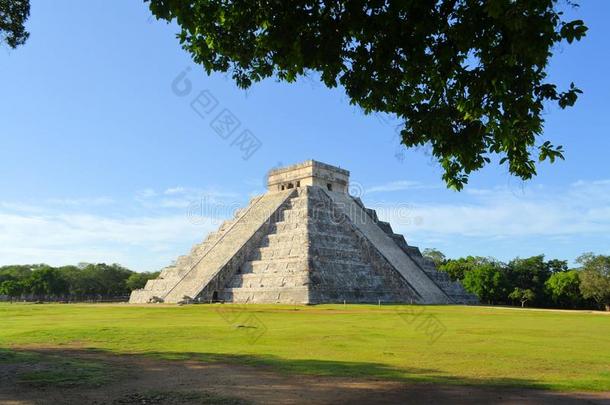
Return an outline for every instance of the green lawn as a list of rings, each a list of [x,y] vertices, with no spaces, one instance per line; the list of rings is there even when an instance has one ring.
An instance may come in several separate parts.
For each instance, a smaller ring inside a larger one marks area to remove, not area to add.
[[[598,313],[525,310],[501,308],[446,306],[403,306],[327,305],[308,307],[257,305],[246,306],[220,305],[167,306],[91,305],[49,305],[0,304],[0,349],[48,346],[101,349],[114,353],[137,353],[174,359],[197,357],[203,360],[270,365],[280,371],[324,375],[357,376],[455,384],[504,385],[562,390],[610,390],[610,316]]]

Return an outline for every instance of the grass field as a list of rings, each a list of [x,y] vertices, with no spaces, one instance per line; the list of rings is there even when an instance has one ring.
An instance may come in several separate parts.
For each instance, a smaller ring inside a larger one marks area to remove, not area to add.
[[[340,376],[353,376],[466,385],[511,386],[557,390],[610,391],[610,316],[601,313],[525,310],[502,308],[447,306],[401,306],[329,305],[306,307],[252,305],[246,307],[227,305],[162,306],[47,304],[40,305],[0,304],[0,362],[33,361],[27,349],[49,347],[97,349],[117,354],[137,353],[169,359],[197,358],[206,361],[233,362],[268,365],[282,372]],[[64,366],[89,370],[94,380],[106,374],[94,365],[68,364]],[[55,379],[56,375],[26,375],[30,379]]]

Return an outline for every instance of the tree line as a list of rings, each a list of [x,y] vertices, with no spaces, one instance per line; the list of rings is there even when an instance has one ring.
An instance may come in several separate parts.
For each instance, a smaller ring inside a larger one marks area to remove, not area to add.
[[[443,253],[435,249],[425,249],[423,254],[434,262],[439,270],[448,273],[452,280],[459,280],[466,290],[476,295],[481,303],[492,304],[574,309],[603,309],[610,310],[610,256],[598,255],[591,253],[585,253],[576,260],[578,267],[569,269],[567,261],[554,259],[546,260],[544,254],[525,258],[516,258],[505,263],[490,257],[469,256],[456,259],[447,259]]]
[[[576,261],[579,267],[569,268],[567,261],[554,259],[546,260],[544,254],[525,258],[516,258],[505,263],[490,257],[469,256],[456,259],[447,259],[443,253],[435,249],[425,249],[422,254],[434,262],[439,270],[448,273],[452,280],[459,280],[466,289],[477,296],[482,304],[510,305],[573,309],[610,309],[610,256],[587,253],[580,256]],[[132,290],[144,287],[147,281],[158,276],[160,272],[138,273],[117,264],[82,264],[54,267],[45,264],[25,265],[10,265],[0,267],[0,298],[11,300],[50,300],[54,301],[125,300]]]
[[[118,264],[110,264],[100,263],[96,264],[82,263],[81,264],[57,267],[53,267],[46,264],[22,265],[9,265],[0,267],[0,295],[9,300],[50,300],[57,301],[118,300],[125,299],[133,289],[142,288],[149,279],[157,277],[159,273],[137,273]]]

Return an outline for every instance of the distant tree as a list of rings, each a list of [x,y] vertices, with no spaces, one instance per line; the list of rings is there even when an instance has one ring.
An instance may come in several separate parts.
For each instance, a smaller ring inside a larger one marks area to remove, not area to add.
[[[98,264],[89,264],[82,270],[86,276],[91,291],[97,294],[105,296],[119,296],[128,294],[130,290],[126,287],[126,280],[130,277],[133,272],[117,264],[108,265],[104,263]]]
[[[22,283],[18,281],[12,280],[7,280],[0,283],[0,295],[5,295],[11,298],[19,297],[23,292],[24,288]]]
[[[29,36],[29,34],[25,29],[25,22],[29,16],[30,12],[30,0],[0,0],[0,42],[6,42],[10,48],[14,48],[25,43]]]
[[[477,267],[465,273],[462,283],[466,290],[476,295],[481,302],[485,302],[489,304],[493,304],[501,302],[506,295],[507,282],[505,273],[502,269],[492,263],[488,263]]]
[[[440,251],[436,249],[432,248],[427,248],[423,250],[422,255],[426,258],[432,260],[437,268],[442,265],[446,262],[446,256]]]
[[[564,41],[570,43],[583,37],[588,29],[581,20],[565,21],[560,5],[573,3],[554,0],[501,0],[371,1],[337,0],[333,1],[293,0],[263,2],[256,0],[229,1],[213,0],[144,0],[150,2],[150,10],[159,19],[177,23],[181,30],[178,37],[183,48],[191,54],[193,61],[209,72],[229,72],[242,89],[271,75],[290,83],[310,71],[318,72],[322,81],[329,89],[342,84],[352,104],[362,107],[365,113],[377,112],[392,114],[400,118],[401,144],[409,148],[429,143],[444,172],[443,177],[449,187],[461,189],[471,173],[492,162],[492,155],[499,156],[499,164],[508,163],[508,172],[523,179],[535,176],[537,161],[563,159],[562,147],[537,140],[543,133],[543,108],[551,102],[562,108],[573,105],[581,91],[572,84],[564,92],[548,81],[546,70],[555,48]]]
[[[13,265],[0,267],[0,295],[10,295],[6,291],[13,290],[19,286],[19,294],[33,295],[37,298],[65,297],[77,300],[82,299],[113,298],[128,295],[131,290],[127,285],[127,280],[136,273],[118,264],[107,265],[103,263],[98,264],[80,263],[76,266],[63,266],[55,268],[45,264],[25,265]],[[147,274],[146,276],[154,277],[157,273]],[[3,282],[12,282],[7,284],[2,288]]]
[[[438,267],[439,270],[448,273],[450,277],[453,281],[464,279],[465,275],[468,271],[472,270],[481,266],[485,266],[491,264],[497,267],[502,266],[499,262],[492,258],[469,256],[465,258],[452,259],[446,260],[446,262]]]
[[[580,256],[576,261],[583,266],[579,274],[580,282],[580,289],[583,297],[593,299],[601,306],[610,312],[610,256],[598,255],[591,253],[587,253]]]
[[[551,300],[547,293],[545,284],[554,271],[562,271],[567,268],[567,262],[559,260],[544,261],[544,255],[538,255],[527,258],[516,258],[510,261],[507,265],[507,274],[509,283],[512,287],[524,290],[531,290],[535,295],[534,301],[537,306],[551,306]]]
[[[580,285],[579,272],[575,270],[563,271],[553,273],[545,283],[546,289],[552,300],[554,305],[564,308],[575,308],[581,306],[583,303],[583,298],[580,289]]]
[[[22,281],[29,277],[32,272],[32,268],[36,268],[36,266],[28,265],[8,265],[0,267],[0,283],[7,280],[13,280]]]
[[[49,266],[37,269],[24,281],[25,292],[28,292],[36,296],[50,296],[52,295],[59,296],[68,294],[68,284],[66,280],[62,278],[61,273],[56,269]]]
[[[524,307],[526,303],[534,300],[535,298],[535,294],[532,290],[528,289],[523,289],[516,287],[515,288],[509,295],[510,300],[516,300],[520,302],[521,303],[521,307]]]
[[[58,269],[61,273],[63,278],[68,282],[69,295],[77,299],[89,296],[98,295],[101,287],[91,271],[86,270],[77,266],[63,266]]]
[[[548,268],[551,273],[555,273],[564,272],[568,270],[568,266],[567,261],[563,260],[555,259],[551,259],[546,262],[546,264]]]
[[[131,291],[142,288],[146,285],[146,281],[157,278],[160,273],[158,272],[146,272],[142,273],[132,273],[126,281],[127,288]]]

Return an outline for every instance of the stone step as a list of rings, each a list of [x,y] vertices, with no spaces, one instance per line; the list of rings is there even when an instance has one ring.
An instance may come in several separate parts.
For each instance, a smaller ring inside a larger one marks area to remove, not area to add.
[[[275,244],[280,245],[288,243],[307,243],[307,233],[300,229],[294,229],[296,230],[279,233],[268,234],[264,236],[260,246],[262,247],[270,246]]]
[[[240,208],[235,210],[233,215],[233,219],[236,220],[246,212],[247,208],[248,207],[243,207],[245,208]]]
[[[218,229],[217,233],[219,234],[223,234],[229,229],[236,223],[238,219],[230,219],[222,222]]]
[[[306,253],[309,241],[304,237],[292,239],[277,239],[269,241],[265,241],[261,242],[260,248],[263,249],[271,248],[276,249],[283,249],[298,248],[303,249]]]
[[[357,267],[359,266],[369,268],[372,266],[370,264],[357,259],[349,258],[342,258],[340,259],[335,257],[331,258],[322,256],[315,259],[314,263],[318,263],[322,266],[334,266],[339,268],[344,267]]]
[[[254,273],[263,273],[286,272],[294,272],[307,270],[308,266],[307,260],[297,257],[293,257],[291,258],[279,258],[268,260],[259,260],[246,262],[241,267],[241,274]]]
[[[292,242],[295,243],[306,243],[310,240],[312,244],[324,245],[325,244],[340,244],[352,248],[358,247],[353,242],[353,236],[340,233],[336,233],[320,232],[317,230],[298,228],[294,228],[275,233],[270,233],[264,236],[261,245],[263,247],[271,246],[271,244],[279,244]]]
[[[292,197],[287,203],[287,209],[303,208],[307,209],[308,205],[308,200],[307,196],[299,196],[295,197]]]
[[[365,289],[378,290],[384,288],[384,279],[377,275],[371,273],[370,269],[359,273],[346,269],[338,269],[331,273],[315,271],[311,274],[310,279],[313,286],[324,286],[346,291],[356,289]]]
[[[312,246],[310,250],[310,255],[315,258],[322,257],[328,257],[334,260],[347,260],[345,261],[353,260],[359,262],[363,262],[362,257],[361,250],[346,247],[342,247],[339,245],[324,245],[320,246]]]
[[[293,223],[306,223],[307,215],[307,209],[289,209],[284,211],[281,219],[282,222]]]
[[[171,265],[162,269],[160,273],[159,277],[163,278],[167,278],[172,276],[178,274],[179,269],[172,265]]]
[[[301,230],[306,231],[307,227],[307,223],[305,221],[299,222],[291,222],[279,221],[272,224],[270,228],[270,233],[282,233],[287,231],[290,232],[296,230]]]
[[[235,275],[226,287],[233,288],[250,288],[273,287],[294,287],[306,285],[309,282],[308,273],[304,271],[299,271],[301,272],[290,274],[283,273],[260,274],[256,274],[252,273]]]
[[[364,208],[364,206],[362,206],[368,215],[370,215],[373,220],[373,221],[377,222],[378,221],[378,217],[376,211],[376,210],[369,208]]]
[[[174,265],[173,266],[177,268],[181,268],[189,266],[189,264],[192,260],[192,258],[188,255],[182,255],[177,258]]]
[[[447,273],[437,270],[431,262],[427,258],[422,258],[424,268],[429,277],[449,296],[454,303],[461,304],[476,304],[478,301],[474,295],[466,291],[462,285],[458,282],[452,281],[450,277]]]
[[[261,247],[255,250],[255,251],[250,258],[252,260],[266,260],[276,258],[280,258],[301,257],[306,259],[307,253],[307,246],[295,244],[296,245],[286,245],[286,247],[275,246],[265,247]]]
[[[378,221],[377,224],[385,233],[391,236],[394,234],[394,233],[390,224],[390,223],[383,221]]]
[[[172,267],[174,266],[163,269],[158,277],[164,279],[176,278],[180,278],[188,271],[188,267]]]
[[[392,234],[391,236],[392,238],[398,245],[403,251],[408,252],[409,248],[409,247],[403,235],[401,234]]]
[[[204,243],[213,243],[217,241],[221,236],[224,233],[222,233],[218,231],[213,231],[209,233],[204,241]]]
[[[226,232],[232,226],[234,221],[225,221],[221,226],[221,227],[218,231],[209,233],[203,242],[197,244],[192,247],[188,255],[181,256],[176,260],[175,264],[178,266],[188,265],[192,263],[192,260],[186,260],[186,258],[192,259],[194,257],[200,257],[206,253]]]
[[[423,257],[418,247],[412,246],[407,246],[407,248],[406,252],[414,259]]]
[[[197,244],[192,247],[189,255],[199,255],[204,253],[213,243],[207,240],[203,242],[198,244]]]
[[[150,291],[157,293],[166,291],[169,287],[170,288],[178,282],[180,278],[178,277],[169,277],[167,278],[161,278],[150,280],[148,280],[144,289]]]
[[[316,230],[312,230],[309,232],[311,243],[315,246],[336,245],[343,246],[354,249],[357,248],[353,235],[342,233],[336,233],[320,232]]]
[[[318,232],[326,234],[341,234],[345,232],[345,230],[341,223],[334,222],[330,221],[325,221],[314,219],[309,220],[309,227],[317,230]]]
[[[139,304],[153,302],[154,298],[155,297],[154,292],[144,289],[139,289],[131,292],[130,299],[129,303],[141,303]]]
[[[220,294],[220,298],[225,301],[229,301],[235,303],[270,302],[292,304],[305,304],[309,302],[309,294],[307,286],[302,287],[278,288],[277,287],[263,288],[227,288]]]

